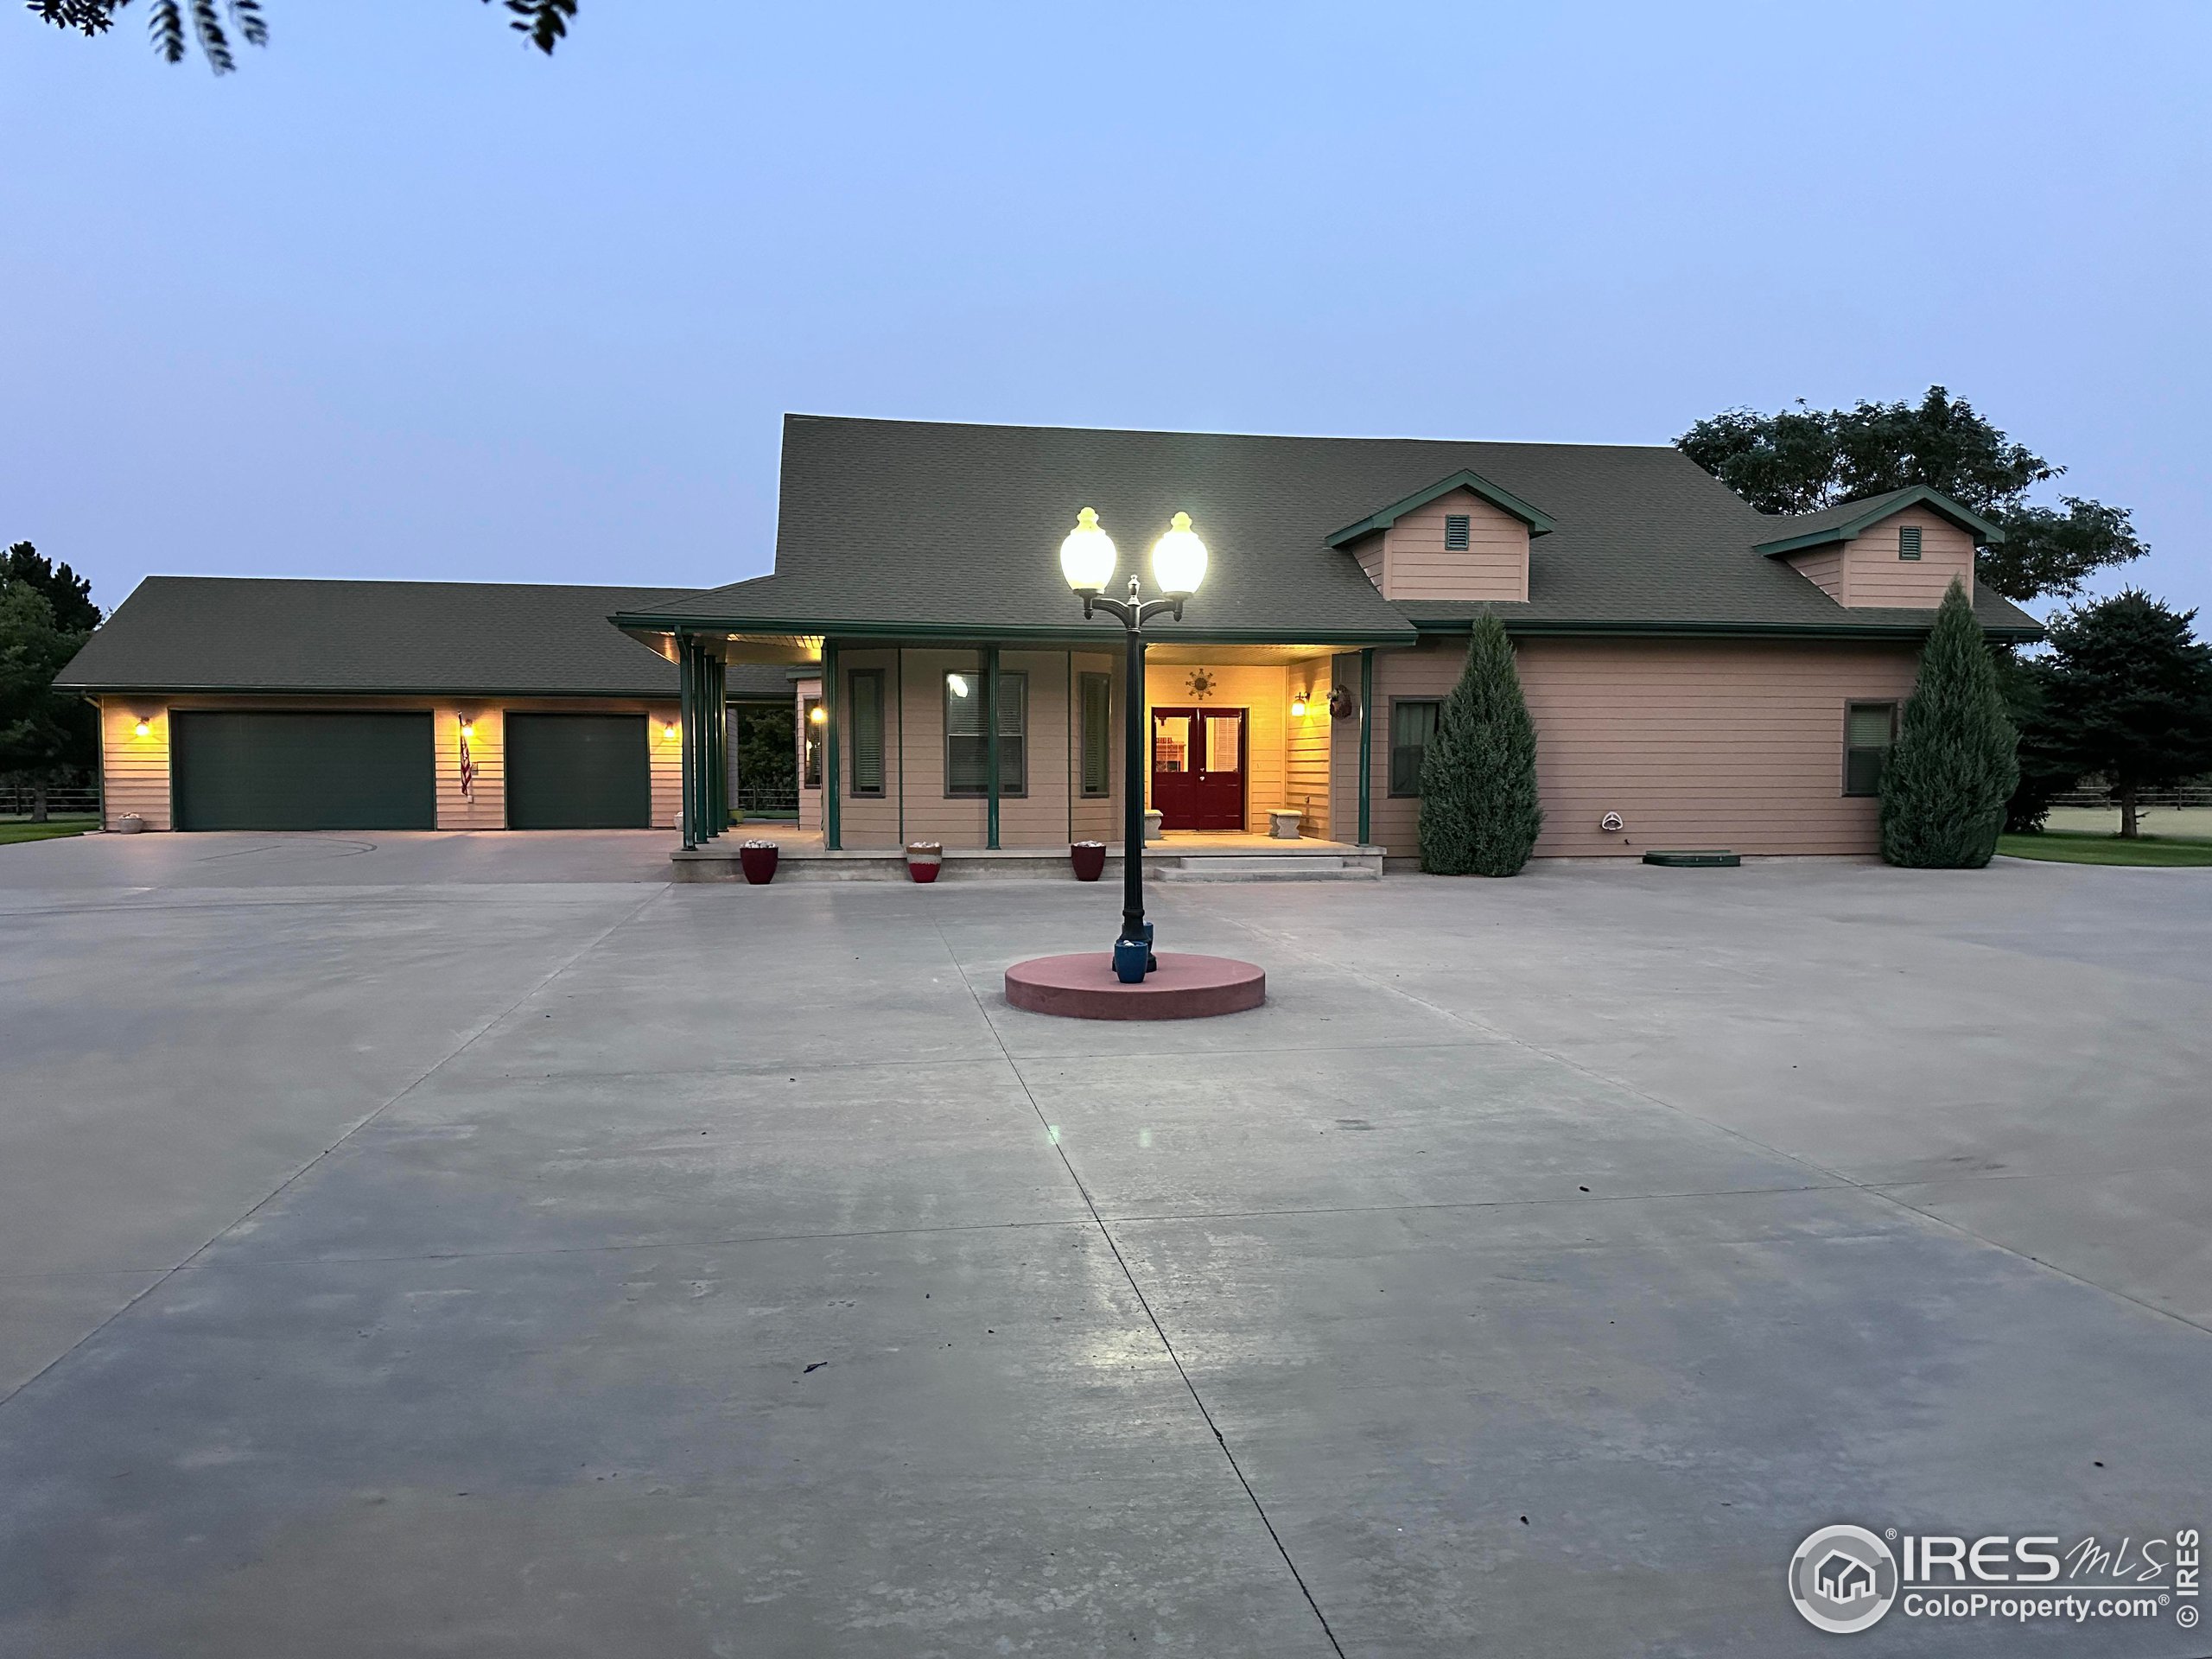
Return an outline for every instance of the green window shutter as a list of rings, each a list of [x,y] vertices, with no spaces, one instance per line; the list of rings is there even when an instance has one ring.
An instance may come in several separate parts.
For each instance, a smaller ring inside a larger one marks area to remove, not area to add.
[[[1434,700],[1399,699],[1392,703],[1390,725],[1391,744],[1389,791],[1393,796],[1419,796],[1426,749],[1437,730],[1441,704]]]
[[[849,677],[850,703],[851,793],[856,797],[880,797],[885,793],[884,709],[884,673],[880,669],[854,671]]]
[[[999,677],[998,721],[1001,795],[1006,797],[1026,797],[1026,729],[1027,674],[1001,672]]]
[[[1854,702],[1847,706],[1844,792],[1847,796],[1872,796],[1878,793],[1883,768],[1894,736],[1897,705],[1892,702]]]
[[[1445,547],[1451,550],[1465,550],[1469,549],[1471,541],[1471,520],[1469,515],[1446,515],[1445,522]]]
[[[1109,677],[1090,672],[1080,677],[1081,715],[1081,793],[1087,798],[1103,798],[1110,793],[1111,706]]]
[[[1899,536],[1898,556],[1901,561],[1916,562],[1921,560],[1923,532],[1920,526],[1900,526]]]

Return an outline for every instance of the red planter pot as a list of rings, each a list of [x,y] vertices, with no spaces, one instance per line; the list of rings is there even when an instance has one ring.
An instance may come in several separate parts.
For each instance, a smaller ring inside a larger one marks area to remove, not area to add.
[[[942,847],[936,843],[909,843],[906,849],[907,867],[911,880],[918,883],[932,883],[937,880],[941,868]]]
[[[1103,875],[1108,849],[1103,842],[1087,841],[1075,842],[1071,845],[1071,858],[1074,874],[1077,879],[1083,881],[1096,881]]]
[[[772,882],[778,867],[779,847],[773,842],[747,842],[740,847],[740,861],[746,880],[750,884],[763,885]]]

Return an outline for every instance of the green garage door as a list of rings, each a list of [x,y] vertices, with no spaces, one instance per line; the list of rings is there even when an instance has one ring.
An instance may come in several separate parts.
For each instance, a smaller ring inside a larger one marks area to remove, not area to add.
[[[174,715],[173,783],[177,826],[183,830],[431,830],[436,826],[432,717],[428,712],[187,711]]]
[[[643,714],[508,714],[505,717],[507,825],[516,830],[651,828],[648,721]]]

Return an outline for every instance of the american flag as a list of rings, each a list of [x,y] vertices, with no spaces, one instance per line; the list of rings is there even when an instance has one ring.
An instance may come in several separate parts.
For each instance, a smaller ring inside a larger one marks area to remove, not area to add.
[[[463,798],[473,800],[473,785],[477,769],[471,753],[468,722],[463,720],[461,723],[461,734],[459,742],[459,769],[460,791]]]

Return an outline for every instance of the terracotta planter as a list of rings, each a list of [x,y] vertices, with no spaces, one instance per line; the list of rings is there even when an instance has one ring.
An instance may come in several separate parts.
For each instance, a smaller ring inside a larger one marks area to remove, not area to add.
[[[942,844],[934,842],[918,842],[908,843],[905,849],[910,879],[918,883],[932,883],[937,880],[942,865]]]
[[[1085,881],[1095,881],[1100,879],[1104,868],[1107,849],[1104,842],[1084,841],[1072,843],[1071,847],[1071,865],[1077,880]]]
[[[746,880],[750,884],[765,885],[772,881],[778,868],[779,848],[776,842],[765,840],[753,840],[741,843],[740,861]]]

